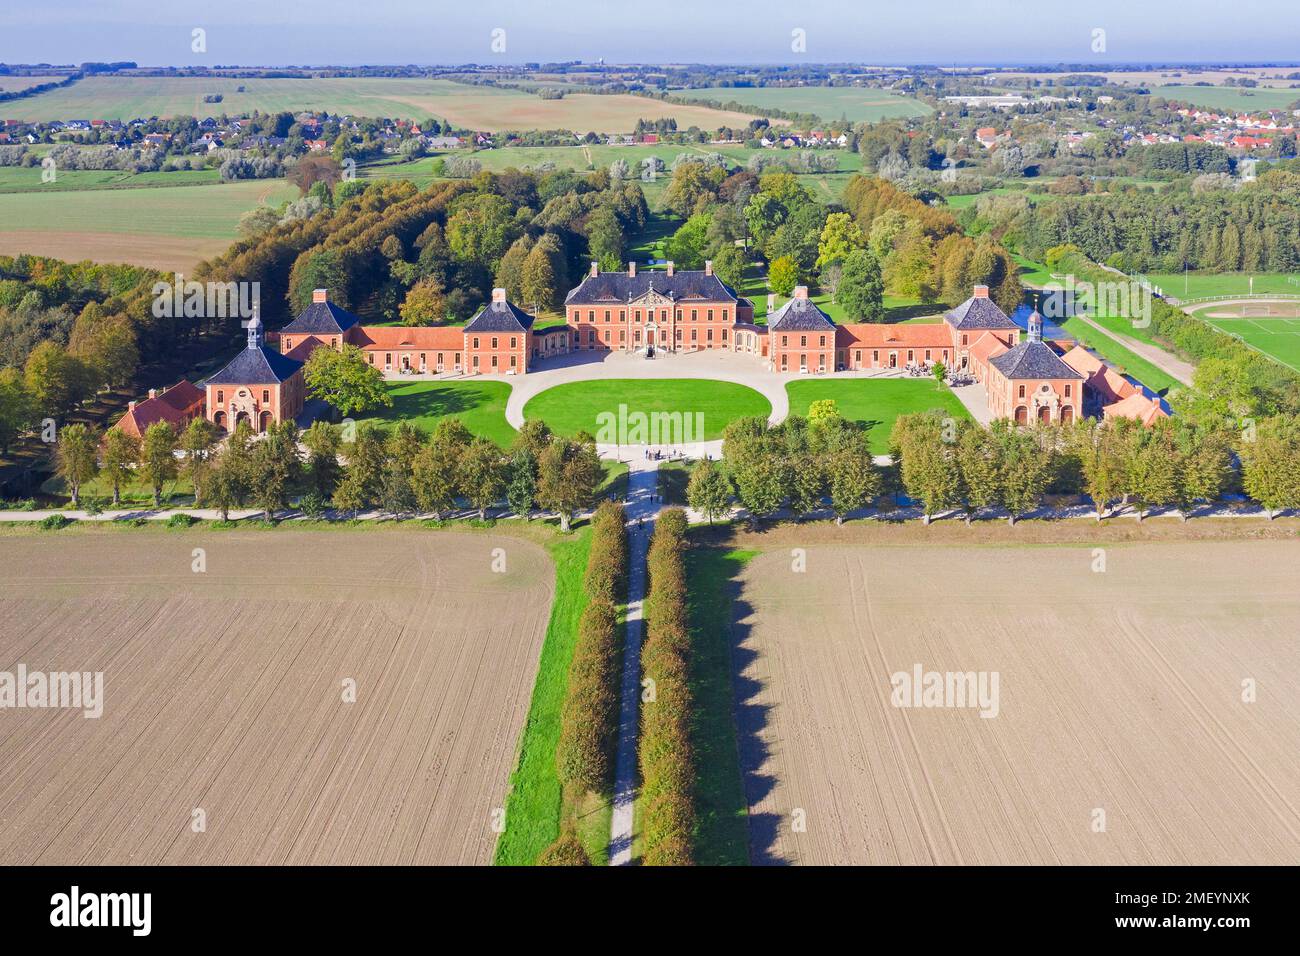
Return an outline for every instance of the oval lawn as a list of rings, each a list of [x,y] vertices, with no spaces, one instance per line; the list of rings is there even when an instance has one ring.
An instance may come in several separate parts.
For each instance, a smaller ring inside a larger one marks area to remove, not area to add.
[[[683,379],[608,379],[561,384],[540,393],[526,403],[524,418],[544,420],[555,432],[569,437],[584,429],[602,442],[625,444],[676,444],[719,439],[728,423],[742,417],[759,416],[766,418],[772,413],[771,403],[757,391],[741,385],[713,380]]]

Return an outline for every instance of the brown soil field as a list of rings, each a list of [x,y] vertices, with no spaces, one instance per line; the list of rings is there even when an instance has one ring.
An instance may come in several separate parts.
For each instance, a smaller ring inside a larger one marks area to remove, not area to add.
[[[104,716],[87,720],[79,710],[0,709],[0,864],[487,864],[495,847],[494,813],[504,804],[553,596],[553,567],[541,546],[504,535],[432,532],[421,534],[291,532],[121,530],[65,536],[15,535],[0,538],[0,671],[103,671]],[[494,548],[505,549],[507,573],[490,572]],[[195,547],[206,549],[206,572],[191,571]],[[191,832],[196,807],[206,814],[206,832]],[[343,681],[356,681],[356,702],[344,702]]]
[[[124,263],[163,270],[187,273],[200,261],[215,257],[227,249],[233,239],[188,238],[140,233],[37,231],[0,231],[0,255],[16,256],[24,253],[74,261],[91,260],[97,262]]]
[[[918,529],[941,532],[932,544],[884,543],[886,531],[788,526],[767,534],[737,534],[730,545],[764,550],[746,565],[739,586],[732,645],[740,748],[750,815],[751,860],[780,864],[1300,864],[1300,647],[1299,547],[1292,528],[1271,530],[1292,540],[1112,541],[1100,532],[1106,570],[1096,573],[1094,545],[976,547],[952,542],[966,529]],[[890,677],[919,665],[926,671],[998,674],[997,715],[984,719],[974,707],[894,707]],[[791,548],[806,548],[806,572],[793,573]],[[1254,680],[1258,699],[1243,702],[1245,680]]]

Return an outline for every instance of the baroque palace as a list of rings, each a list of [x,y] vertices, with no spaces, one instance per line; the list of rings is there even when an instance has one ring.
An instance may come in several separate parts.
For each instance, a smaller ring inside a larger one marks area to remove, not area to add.
[[[537,329],[534,316],[508,300],[504,289],[493,289],[492,299],[463,327],[363,326],[358,317],[330,301],[327,289],[316,290],[309,306],[278,333],[278,350],[266,345],[259,320],[251,321],[246,349],[205,383],[202,415],[228,431],[245,418],[258,434],[270,424],[300,416],[307,395],[301,369],[314,348],[354,345],[385,375],[421,374],[500,375],[526,374],[541,358],[577,352],[686,352],[720,350],[749,355],[775,373],[798,374],[894,369],[939,363],[952,370],[965,370],[985,388],[990,418],[1010,418],[1017,422],[1069,422],[1085,414],[1136,418],[1148,425],[1166,414],[1157,401],[1076,344],[1044,341],[1041,317],[1033,313],[1024,331],[991,300],[986,286],[976,286],[971,297],[932,324],[838,324],[811,300],[803,286],[762,325],[754,321],[752,303],[720,280],[708,262],[701,271],[667,270],[639,273],[633,263],[624,271],[602,273],[594,262],[586,278],[565,297],[565,323]],[[133,406],[129,426],[142,431],[150,416]]]

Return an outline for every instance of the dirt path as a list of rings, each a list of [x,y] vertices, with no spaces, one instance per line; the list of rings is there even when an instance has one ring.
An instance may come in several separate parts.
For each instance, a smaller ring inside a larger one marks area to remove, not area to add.
[[[1101,325],[1088,316],[1080,314],[1078,318],[1086,324],[1152,364],[1184,385],[1191,386],[1195,369],[1193,365],[1175,357],[1164,350],[1110,330]]]

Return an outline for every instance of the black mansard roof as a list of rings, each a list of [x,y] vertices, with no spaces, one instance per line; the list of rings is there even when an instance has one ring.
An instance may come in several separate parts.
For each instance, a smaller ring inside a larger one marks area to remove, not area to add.
[[[304,363],[267,347],[259,342],[256,346],[243,349],[234,359],[207,380],[207,384],[232,385],[256,385],[279,384],[290,378],[302,368]]]
[[[770,331],[820,331],[833,330],[835,325],[832,319],[813,302],[806,297],[794,297],[769,316],[767,324]]]
[[[360,322],[359,317],[329,301],[314,301],[287,325],[280,330],[282,334],[301,334],[334,335],[341,334]]]
[[[1009,330],[1019,328],[991,299],[981,296],[973,296],[945,314],[945,320],[957,330]]]
[[[1051,347],[1042,341],[1028,340],[989,360],[1007,379],[1084,379],[1082,375],[1062,360]]]
[[[675,271],[673,275],[663,272],[648,272],[630,276],[625,272],[606,272],[585,278],[579,286],[569,292],[564,303],[568,305],[584,305],[623,302],[640,298],[652,289],[656,293],[672,298],[677,301],[690,300],[705,302],[735,302],[738,298],[736,292],[714,275],[699,271]]]
[[[506,332],[528,331],[536,318],[508,301],[492,301],[483,307],[466,325],[464,329],[465,333]]]

